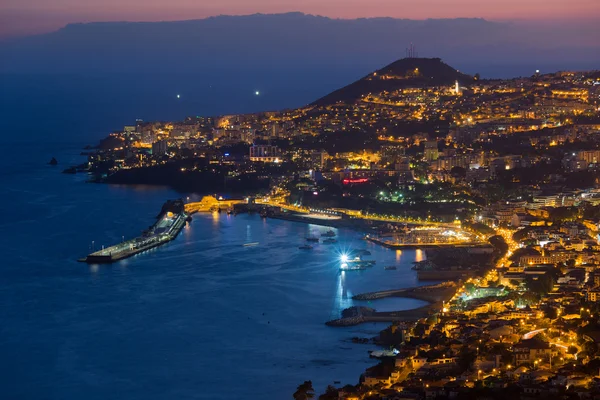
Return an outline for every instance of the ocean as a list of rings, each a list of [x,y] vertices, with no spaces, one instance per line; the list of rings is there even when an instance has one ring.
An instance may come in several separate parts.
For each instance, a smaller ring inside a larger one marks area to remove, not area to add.
[[[92,249],[136,236],[153,222],[164,200],[188,196],[164,187],[117,186],[86,183],[86,175],[62,175],[61,170],[84,159],[80,154],[82,147],[138,117],[151,118],[149,110],[156,113],[154,119],[170,119],[189,114],[188,108],[152,90],[127,97],[128,88],[94,81],[81,85],[83,79],[2,76],[0,106],[0,134],[3,151],[0,160],[0,227],[2,231],[0,273],[0,397],[7,399],[241,399],[289,399],[298,384],[311,379],[319,393],[335,381],[356,385],[361,373],[375,362],[366,354],[376,346],[351,343],[350,338],[375,336],[386,324],[367,324],[350,328],[329,328],[323,323],[338,316],[341,309],[360,303],[383,311],[415,308],[424,304],[415,299],[385,299],[369,303],[350,300],[357,293],[418,285],[411,262],[424,257],[419,251],[396,252],[366,243],[359,232],[338,229],[338,245],[319,245],[310,253],[298,249],[306,235],[327,230],[323,227],[280,220],[264,220],[256,215],[197,214],[174,242],[112,265],[90,266],[75,261]],[[350,248],[369,248],[378,265],[367,271],[338,272],[339,254]],[[46,165],[52,156],[60,161],[57,167]],[[383,270],[390,263],[399,266],[395,271]],[[259,242],[257,247],[242,247],[246,242]]]

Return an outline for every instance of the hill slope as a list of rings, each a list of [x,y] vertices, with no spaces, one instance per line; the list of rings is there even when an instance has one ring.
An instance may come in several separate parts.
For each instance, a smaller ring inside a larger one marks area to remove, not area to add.
[[[322,106],[339,102],[352,103],[364,95],[371,93],[379,93],[383,91],[391,91],[407,87],[419,87],[451,85],[456,81],[463,84],[472,81],[473,77],[461,73],[445,63],[439,58],[405,58],[396,61],[362,78],[315,101],[312,105]]]

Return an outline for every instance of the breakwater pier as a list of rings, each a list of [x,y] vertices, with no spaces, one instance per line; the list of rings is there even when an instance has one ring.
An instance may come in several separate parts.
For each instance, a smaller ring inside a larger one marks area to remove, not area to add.
[[[366,293],[353,296],[353,300],[374,300],[389,297],[401,297],[418,299],[431,303],[415,309],[397,311],[379,312],[372,308],[360,306],[354,306],[342,311],[341,318],[326,322],[326,325],[333,327],[341,327],[352,326],[367,322],[386,322],[409,321],[415,321],[437,312],[443,307],[443,302],[449,300],[454,294],[456,290],[456,285],[452,282],[447,282],[436,285],[432,285],[410,288],[397,289]]]
[[[183,201],[177,200],[165,203],[154,225],[153,225],[140,236],[94,252],[79,260],[90,264],[103,264],[112,263],[132,256],[147,250],[163,245],[175,239],[186,223],[188,216],[184,210]]]

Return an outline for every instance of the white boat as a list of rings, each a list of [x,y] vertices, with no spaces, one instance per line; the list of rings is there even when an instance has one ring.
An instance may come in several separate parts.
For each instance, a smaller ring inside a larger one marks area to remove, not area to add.
[[[256,246],[260,243],[258,242],[249,242],[251,243],[246,243],[242,245],[245,247],[249,247]]]

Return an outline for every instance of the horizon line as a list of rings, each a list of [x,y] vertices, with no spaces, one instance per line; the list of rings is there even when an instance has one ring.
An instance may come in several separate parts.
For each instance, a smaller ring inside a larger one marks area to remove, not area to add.
[[[492,23],[506,24],[537,23],[544,24],[553,23],[560,21],[567,24],[569,21],[562,19],[553,20],[545,19],[530,19],[516,18],[506,19],[502,18],[498,19],[482,17],[447,17],[437,18],[433,17],[423,18],[403,18],[391,16],[371,16],[348,18],[350,17],[340,17],[309,13],[301,11],[289,11],[285,12],[265,13],[261,12],[234,14],[217,14],[199,18],[180,19],[176,18],[172,19],[136,19],[75,21],[65,23],[57,28],[26,34],[8,34],[4,35],[0,34],[0,41],[39,36],[58,32],[72,25],[113,24],[127,24],[178,23],[202,21],[218,18],[236,18],[266,16],[278,16],[295,15],[307,17],[321,18],[333,21],[385,20],[425,22],[430,21],[476,20]],[[590,21],[596,19],[590,17]],[[589,22],[584,20],[579,22]]]

